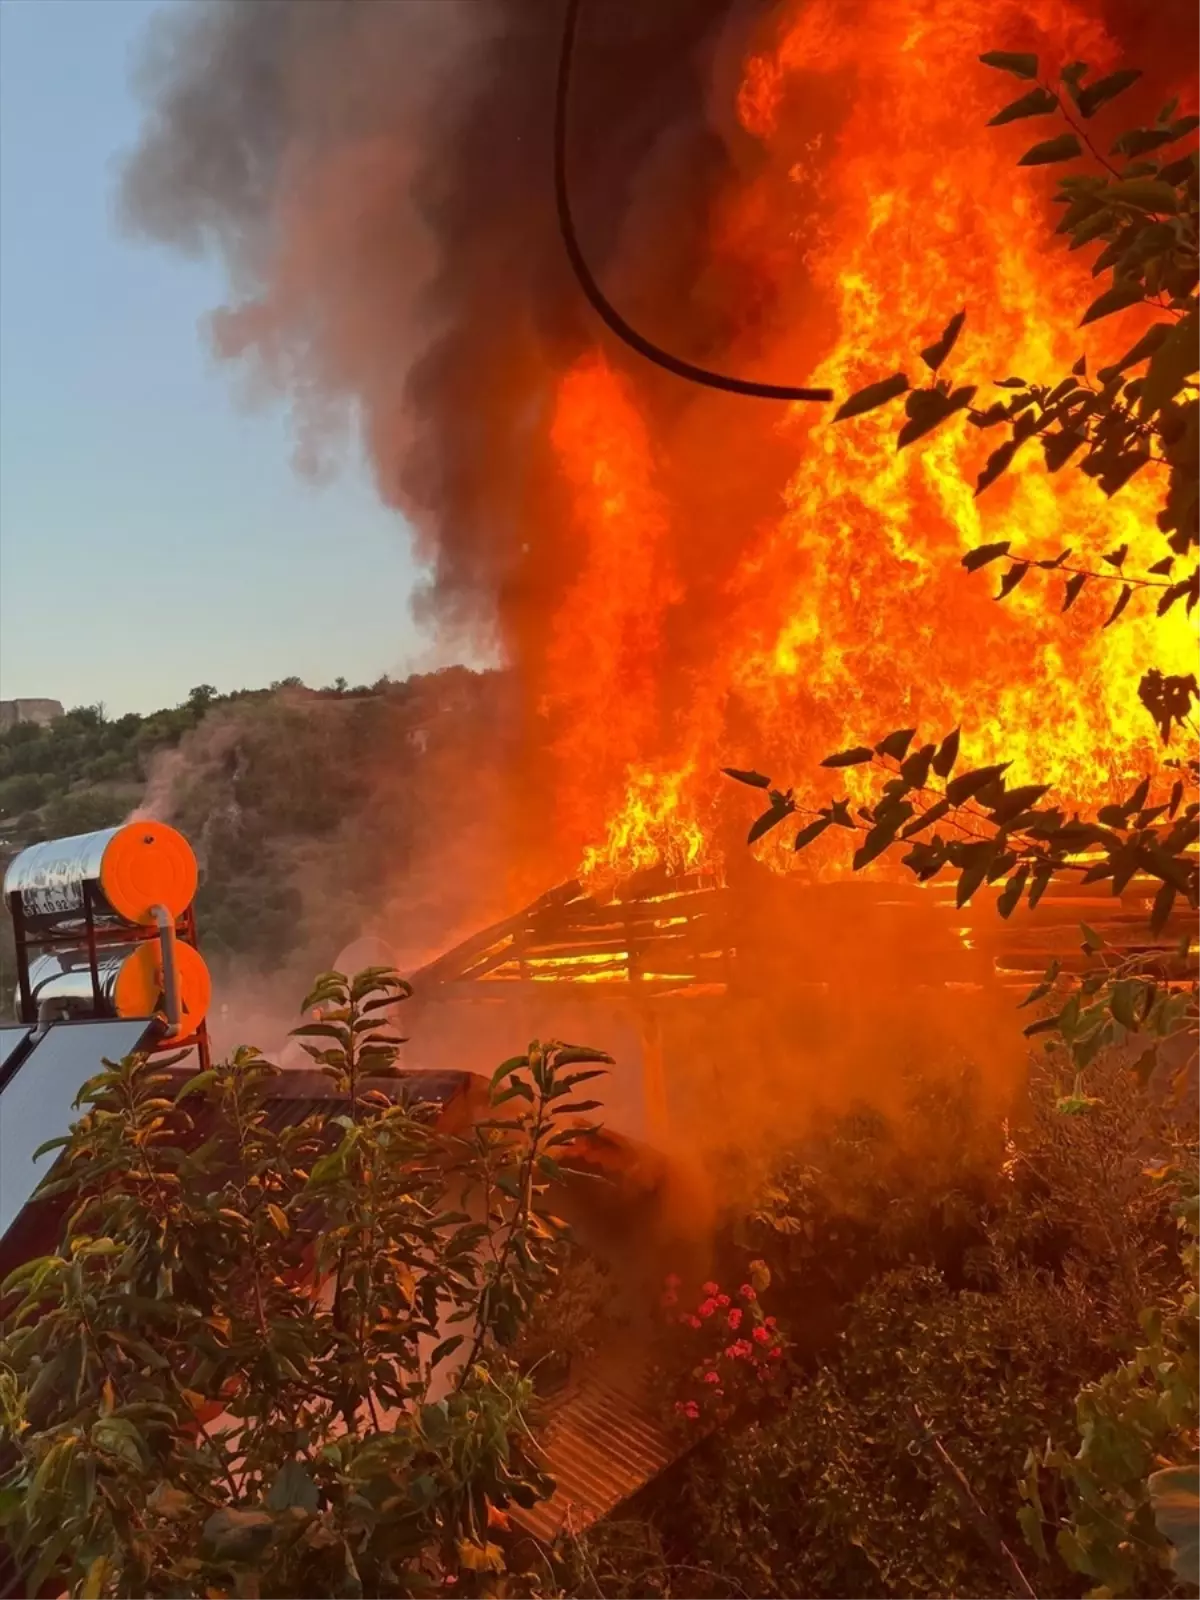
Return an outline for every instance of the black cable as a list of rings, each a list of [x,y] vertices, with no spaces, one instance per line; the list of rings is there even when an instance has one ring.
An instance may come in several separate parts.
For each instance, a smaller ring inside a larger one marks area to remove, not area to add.
[[[612,306],[589,269],[578,240],[570,206],[566,169],[567,116],[572,59],[581,0],[567,0],[557,85],[554,140],[555,189],[559,229],[571,265],[588,301],[609,329],[644,358],[690,382],[741,395],[784,401],[828,401],[833,399],[833,390],[770,384],[731,377],[674,357],[639,334]]]

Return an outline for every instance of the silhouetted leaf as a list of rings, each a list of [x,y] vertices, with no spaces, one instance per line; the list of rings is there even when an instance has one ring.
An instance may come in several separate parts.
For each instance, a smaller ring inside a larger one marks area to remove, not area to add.
[[[962,566],[968,571],[975,571],[994,560],[1007,554],[1012,541],[1004,540],[971,549],[962,559]]]
[[[747,843],[752,844],[776,826],[786,817],[790,814],[793,808],[789,805],[772,805],[768,810],[760,815],[750,828],[747,838]]]
[[[915,390],[910,392],[906,405],[908,420],[897,435],[897,449],[903,449],[938,426],[952,415],[968,406],[976,391],[975,386],[965,386],[946,396],[936,390]]]
[[[915,727],[892,731],[875,746],[875,753],[881,756],[886,756],[902,762],[916,731]]]
[[[1124,544],[1113,551],[1102,555],[1102,561],[1120,570],[1128,554],[1129,544]]]
[[[1100,79],[1080,90],[1076,98],[1076,103],[1083,118],[1090,118],[1103,105],[1117,96],[1139,79],[1142,74],[1138,69],[1123,68]]]
[[[936,371],[945,360],[954,346],[965,321],[965,309],[955,314],[948,323],[937,341],[926,347],[921,352],[922,358],[932,371]]]
[[[947,784],[946,795],[952,805],[959,805],[977,794],[1009,767],[1010,761],[991,765],[962,774]]]
[[[1156,933],[1162,930],[1169,919],[1177,893],[1176,887],[1171,883],[1163,882],[1154,900],[1150,922],[1151,931]]]
[[[875,382],[858,391],[847,399],[834,415],[834,422],[845,420],[868,412],[906,392],[909,387],[909,381],[905,373],[897,373],[888,378]]]
[[[1030,864],[1022,863],[1008,880],[997,901],[997,909],[1000,915],[1005,918],[1009,917],[1019,902],[1030,872]]]
[[[958,757],[960,740],[960,730],[956,728],[944,738],[930,764],[935,774],[944,779],[948,778]]]
[[[1022,155],[1017,164],[1025,167],[1054,163],[1072,159],[1082,154],[1082,148],[1075,134],[1066,133],[1042,142],[1032,147]]]
[[[1062,468],[1079,447],[1086,443],[1086,434],[1078,430],[1065,428],[1042,436],[1042,443],[1047,470],[1053,474]]]
[[[770,787],[771,780],[767,777],[754,771],[744,771],[739,769],[721,768],[722,772],[726,775],[741,783],[765,790]]]
[[[999,126],[1027,117],[1052,113],[1058,109],[1058,100],[1052,93],[1041,86],[1037,86],[1018,99],[1006,106],[989,120],[987,126]]]
[[[990,51],[983,54],[978,58],[981,63],[992,68],[1010,73],[1015,76],[1026,79],[1033,79],[1037,77],[1038,57],[1034,54],[999,51]]]
[[[906,839],[914,836],[936,822],[949,813],[951,806],[949,800],[943,799],[937,802],[921,815],[915,818],[904,827],[900,837]]]
[[[871,760],[874,754],[873,750],[869,747],[859,746],[841,752],[823,759],[821,765],[828,768],[838,768],[861,764]]]
[[[1124,584],[1117,600],[1109,616],[1103,625],[1105,629],[1118,619],[1128,604],[1133,594],[1132,585]]]
[[[1091,303],[1080,322],[1080,326],[1085,326],[1098,320],[1142,301],[1146,292],[1140,281],[1127,280],[1115,284]]]
[[[792,848],[798,852],[818,837],[832,824],[833,820],[832,816],[821,816],[798,832]]]
[[[1003,599],[1017,587],[1029,571],[1029,562],[1020,562],[1012,565],[1002,577],[1000,587],[995,597],[998,600]]]
[[[1175,324],[1151,355],[1148,369],[1138,400],[1139,414],[1146,419],[1173,400],[1199,366],[1196,312],[1192,311]]]
[[[980,494],[1004,472],[1011,463],[1019,446],[1020,440],[1010,438],[1000,445],[989,456],[987,461],[978,476],[975,491],[976,497]]]
[[[1163,128],[1155,129],[1140,128],[1127,131],[1116,140],[1110,150],[1110,154],[1133,158],[1143,155],[1172,141],[1172,136],[1169,130]]]
[[[1087,581],[1087,573],[1075,573],[1069,577],[1065,587],[1063,603],[1061,609],[1064,612],[1070,609]]]

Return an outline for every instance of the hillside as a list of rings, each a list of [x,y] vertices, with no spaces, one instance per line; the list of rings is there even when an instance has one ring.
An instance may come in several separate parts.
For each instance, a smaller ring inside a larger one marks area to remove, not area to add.
[[[384,910],[393,887],[406,882],[406,899],[422,893],[413,868],[427,861],[439,890],[422,912],[435,942],[444,917],[455,927],[454,890],[434,863],[447,821],[461,840],[473,827],[465,770],[484,771],[507,739],[500,675],[454,668],[394,683],[386,679],[371,687],[310,690],[296,680],[223,696],[202,685],[179,706],[108,721],[99,707],[77,707],[46,728],[23,723],[0,735],[0,872],[19,849],[40,840],[115,825],[140,808],[181,828],[193,842],[202,868],[197,910],[202,948],[215,974],[300,983]],[[0,921],[0,1006],[10,1013],[15,980],[11,928],[7,914]]]

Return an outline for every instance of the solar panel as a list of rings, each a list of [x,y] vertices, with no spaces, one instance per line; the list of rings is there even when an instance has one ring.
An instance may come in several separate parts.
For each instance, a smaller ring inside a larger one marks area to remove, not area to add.
[[[85,1082],[100,1071],[103,1059],[118,1060],[136,1050],[150,1027],[149,1019],[106,1019],[52,1024],[0,1093],[0,1237],[6,1232],[52,1164],[53,1157],[49,1155],[34,1163],[33,1152],[44,1142],[65,1135],[77,1116],[73,1101]]]

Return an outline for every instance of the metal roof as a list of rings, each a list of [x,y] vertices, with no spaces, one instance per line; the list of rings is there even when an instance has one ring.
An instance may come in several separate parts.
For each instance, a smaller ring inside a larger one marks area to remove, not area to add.
[[[562,1532],[575,1532],[609,1515],[683,1454],[689,1443],[671,1435],[656,1412],[649,1374],[644,1364],[608,1360],[592,1367],[547,1404],[538,1437],[545,1456],[545,1468],[557,1483],[553,1496],[528,1510],[513,1509],[510,1520],[521,1531],[549,1544]]]

